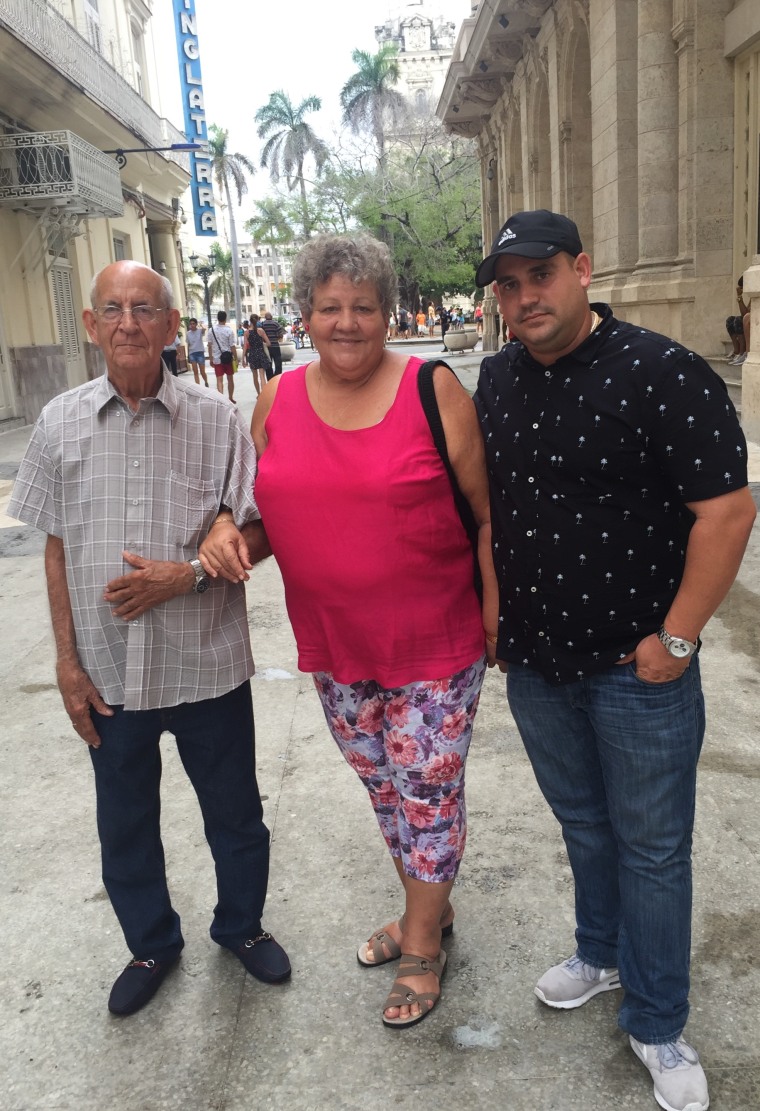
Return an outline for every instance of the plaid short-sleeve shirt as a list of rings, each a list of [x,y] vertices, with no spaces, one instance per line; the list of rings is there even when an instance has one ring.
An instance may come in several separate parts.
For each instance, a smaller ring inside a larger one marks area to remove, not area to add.
[[[113,616],[102,595],[107,582],[132,570],[122,557],[123,550],[154,560],[186,561],[193,558],[223,503],[231,508],[238,526],[259,518],[253,495],[256,452],[238,411],[218,395],[186,385],[166,372],[157,396],[142,399],[137,413],[131,410],[105,376],[52,399],[38,418],[12,494],[8,514],[63,540],[69,589],[80,661],[106,702],[133,710],[154,709],[221,696],[245,681],[253,673],[244,586],[215,579],[206,593],[176,596],[129,623]]]

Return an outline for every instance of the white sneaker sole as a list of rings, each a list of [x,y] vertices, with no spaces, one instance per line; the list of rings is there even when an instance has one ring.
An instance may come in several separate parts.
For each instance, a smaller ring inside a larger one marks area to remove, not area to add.
[[[608,991],[620,988],[620,976],[616,973],[610,978],[591,985],[583,995],[567,1000],[555,1000],[547,998],[538,985],[534,989],[534,993],[545,1005],[557,1009],[574,1009],[583,1005],[596,995]]]

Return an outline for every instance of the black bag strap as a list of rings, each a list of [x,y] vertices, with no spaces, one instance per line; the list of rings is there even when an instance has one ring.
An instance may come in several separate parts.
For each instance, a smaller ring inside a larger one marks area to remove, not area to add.
[[[422,406],[430,429],[434,444],[444,465],[449,478],[456,508],[473,549],[474,563],[474,579],[476,591],[482,598],[482,579],[477,555],[478,541],[478,527],[469,503],[460,488],[448,454],[444,430],[435,393],[433,374],[436,367],[443,366],[457,377],[455,371],[445,362],[436,359],[424,362],[418,369],[418,389]]]

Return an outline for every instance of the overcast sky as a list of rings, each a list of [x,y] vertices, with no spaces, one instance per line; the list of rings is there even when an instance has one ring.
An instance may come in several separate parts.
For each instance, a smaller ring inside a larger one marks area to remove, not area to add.
[[[252,4],[244,0],[195,0],[207,121],[229,129],[231,149],[248,155],[258,164],[260,145],[253,120],[254,112],[267,101],[271,92],[282,88],[296,104],[310,94],[322,98],[323,110],[309,118],[318,133],[328,141],[339,121],[339,91],[354,69],[350,54],[356,47],[372,52],[378,48],[373,29],[390,17],[418,11],[435,19],[439,15],[459,26],[471,14],[471,0],[424,0],[423,4],[389,3],[385,0],[284,0],[266,5]],[[154,6],[154,29],[157,59],[162,76],[159,111],[184,131],[171,3],[164,0]],[[271,190],[267,172],[261,169],[249,184],[250,196],[264,196]],[[251,205],[244,200],[243,215],[251,215]]]

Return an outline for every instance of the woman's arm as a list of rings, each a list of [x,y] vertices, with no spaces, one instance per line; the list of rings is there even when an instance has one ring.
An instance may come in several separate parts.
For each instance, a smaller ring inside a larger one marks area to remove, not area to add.
[[[248,523],[240,530],[236,527],[232,513],[223,507],[199,549],[199,558],[209,576],[213,578],[220,576],[230,582],[247,581],[253,565],[271,554],[271,549],[262,521]],[[280,381],[279,376],[266,383],[259,396],[253,414],[251,432],[258,460],[263,455],[267,442],[264,425]]]
[[[482,612],[489,665],[495,662],[499,611],[498,586],[492,558],[490,505],[484,446],[474,403],[452,372],[441,366],[434,370],[433,379],[436,397],[444,431],[449,458],[460,489],[471,507],[478,529],[478,559],[483,585],[483,597]]]

